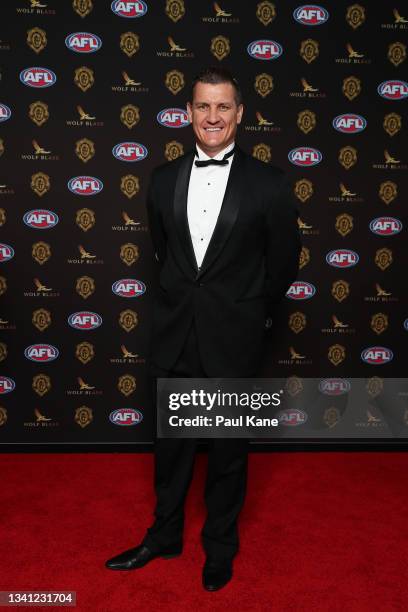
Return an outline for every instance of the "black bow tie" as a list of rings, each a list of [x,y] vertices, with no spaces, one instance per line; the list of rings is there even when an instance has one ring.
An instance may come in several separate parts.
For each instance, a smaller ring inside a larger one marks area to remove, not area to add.
[[[211,165],[228,165],[229,161],[228,160],[229,157],[233,155],[235,151],[235,146],[232,150],[225,154],[222,160],[218,160],[213,158],[211,158],[207,160],[199,160],[195,161],[195,166],[199,167],[203,167]],[[196,149],[196,156],[198,156],[198,153]]]

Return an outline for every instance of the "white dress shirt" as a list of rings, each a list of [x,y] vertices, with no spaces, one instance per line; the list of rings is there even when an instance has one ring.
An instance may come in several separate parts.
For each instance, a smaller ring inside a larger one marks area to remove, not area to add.
[[[187,216],[191,238],[198,267],[200,267],[214,230],[222,204],[234,154],[227,159],[228,165],[211,165],[204,167],[196,167],[193,161],[190,177],[187,204]],[[212,158],[222,160],[225,154],[234,148],[236,142],[233,142]],[[199,157],[194,159],[206,160],[211,158],[196,144]]]

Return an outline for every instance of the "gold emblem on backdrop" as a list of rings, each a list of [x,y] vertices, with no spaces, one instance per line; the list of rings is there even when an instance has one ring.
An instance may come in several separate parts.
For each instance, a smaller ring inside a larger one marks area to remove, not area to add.
[[[30,119],[40,128],[49,118],[48,105],[40,101],[36,101],[29,105],[29,112],[28,114]]]
[[[310,261],[310,251],[307,247],[303,246],[302,247],[299,258],[299,268],[301,269],[307,265]]]
[[[255,77],[255,82],[254,86],[257,93],[264,98],[273,90],[273,80],[272,76],[266,73],[261,73]]]
[[[5,147],[4,148],[4,143],[3,139],[0,139],[0,156],[4,153]]]
[[[84,208],[77,211],[76,216],[76,223],[83,231],[87,231],[92,228],[95,224],[95,214],[93,210],[86,208]]]
[[[51,249],[49,244],[42,241],[38,241],[32,245],[32,257],[41,265],[45,263],[51,256]]]
[[[375,256],[375,262],[378,267],[383,271],[389,267],[393,261],[392,251],[387,248],[377,249]]]
[[[276,9],[274,5],[268,1],[265,1],[258,3],[256,11],[256,16],[261,23],[265,26],[269,25],[273,20],[276,16]]]
[[[388,133],[389,136],[393,136],[401,130],[402,124],[402,120],[401,116],[395,113],[390,113],[384,116],[383,126],[384,130]]]
[[[165,11],[167,16],[175,23],[182,18],[185,14],[185,8],[183,0],[166,0],[166,4]]]
[[[396,42],[389,45],[387,56],[389,60],[393,65],[397,67],[405,60],[407,55],[406,52],[406,45],[400,42]]]
[[[372,397],[377,397],[382,392],[383,388],[383,379],[382,379],[378,377],[371,377],[367,382],[366,387],[368,394]]]
[[[95,154],[95,149],[94,144],[90,139],[84,138],[76,142],[75,152],[79,159],[85,163],[89,161]]]
[[[85,364],[89,362],[95,355],[94,348],[92,344],[88,342],[84,341],[76,345],[76,349],[75,354],[76,358],[82,363]]]
[[[84,428],[92,422],[93,418],[93,414],[91,409],[84,405],[75,410],[75,414],[74,418],[76,423],[81,427]]]
[[[317,58],[319,54],[319,47],[318,42],[312,39],[307,39],[301,42],[300,53],[301,57],[309,64]]]
[[[37,54],[41,52],[47,45],[47,41],[46,32],[40,28],[35,27],[27,31],[27,43],[30,48]]]
[[[6,220],[6,213],[5,209],[1,208],[0,209],[0,226],[3,226],[5,224]]]
[[[349,169],[356,164],[357,160],[357,150],[353,147],[347,146],[340,149],[338,159],[340,163],[345,169]]]
[[[330,346],[328,352],[328,358],[331,363],[336,366],[343,362],[345,358],[345,347],[341,345],[337,344]]]
[[[129,266],[133,264],[138,261],[140,255],[138,246],[132,243],[127,243],[120,246],[120,258],[125,264]]]
[[[312,196],[313,192],[313,185],[311,181],[307,179],[303,178],[296,181],[294,189],[294,193],[299,200],[304,203]]]
[[[45,309],[41,308],[34,311],[32,315],[32,322],[35,327],[40,331],[44,331],[48,327],[50,326],[51,322],[51,312]]]
[[[291,330],[295,333],[297,334],[304,330],[306,326],[306,316],[301,312],[295,312],[290,315],[288,325]]]
[[[165,144],[165,150],[164,154],[166,159],[169,161],[175,160],[179,157],[184,154],[184,149],[182,144],[174,140],[169,142]]]
[[[339,234],[343,237],[347,235],[352,231],[353,227],[353,217],[346,213],[341,214],[336,217],[335,228]]]
[[[42,196],[50,190],[50,177],[42,172],[39,172],[31,176],[31,188],[38,196]]]
[[[123,124],[130,129],[135,126],[139,122],[140,118],[140,109],[136,106],[129,104],[121,107],[120,119]]]
[[[5,343],[1,342],[0,343],[0,361],[2,361],[6,359],[7,357],[7,346]]]
[[[133,393],[136,389],[136,378],[130,374],[126,374],[119,377],[118,382],[118,388],[121,393],[127,397]]]
[[[139,182],[139,178],[133,175],[129,174],[122,177],[121,179],[120,188],[122,193],[130,199],[136,195],[139,192],[140,188]]]
[[[262,143],[259,144],[254,146],[252,152],[253,157],[257,159],[266,163],[270,162],[272,157],[271,153],[271,149],[269,145]]]
[[[73,3],[72,3],[74,11],[83,18],[90,13],[93,9],[93,4],[92,0],[73,0]]]
[[[45,395],[51,388],[51,380],[49,376],[44,374],[38,374],[33,377],[32,385],[32,389],[41,397]]]
[[[138,317],[136,312],[130,309],[126,309],[120,313],[119,318],[119,325],[127,332],[129,332],[135,328],[138,324]]]
[[[299,128],[303,133],[307,134],[315,128],[316,124],[316,115],[313,111],[305,110],[298,113],[297,124]]]
[[[95,289],[95,283],[93,278],[88,276],[82,276],[77,279],[75,288],[77,293],[83,298],[86,299],[94,293]]]
[[[2,406],[0,406],[0,426],[4,425],[7,421],[8,417],[7,414],[7,410]]]
[[[340,280],[333,282],[331,292],[332,296],[340,303],[349,296],[350,292],[350,287],[349,283],[343,280]]]
[[[129,58],[139,51],[140,45],[139,36],[132,32],[126,32],[120,35],[120,48]]]
[[[361,81],[357,77],[351,76],[343,80],[342,90],[344,95],[351,101],[355,99],[361,92]]]
[[[183,73],[177,70],[172,70],[168,72],[167,71],[165,79],[165,84],[169,91],[175,95],[181,91],[185,85],[185,82]]]
[[[212,38],[210,49],[212,54],[220,61],[224,59],[230,52],[230,44],[229,39],[223,36],[219,36]]]
[[[7,281],[5,277],[0,276],[0,295],[3,295],[7,290]]]
[[[303,385],[302,381],[299,377],[295,376],[290,376],[292,377],[287,378],[285,386],[286,391],[288,392],[291,397],[293,397],[297,395],[301,392],[303,391]]]
[[[346,16],[346,20],[349,25],[354,29],[358,28],[360,26],[364,23],[365,19],[365,8],[358,4],[355,4],[347,8]]]
[[[371,318],[371,320],[370,325],[373,331],[378,335],[379,335],[385,331],[388,327],[388,317],[386,314],[380,313],[375,313]]]
[[[74,82],[84,93],[91,87],[92,87],[95,81],[94,77],[94,73],[92,69],[87,67],[83,66],[78,68],[74,72]]]
[[[397,184],[391,181],[385,181],[380,184],[379,191],[379,196],[383,201],[387,205],[391,203],[398,195]]]

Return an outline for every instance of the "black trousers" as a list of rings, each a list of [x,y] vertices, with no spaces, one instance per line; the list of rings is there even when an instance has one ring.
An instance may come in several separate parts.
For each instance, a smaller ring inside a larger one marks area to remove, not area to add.
[[[201,532],[203,545],[207,555],[220,559],[232,559],[238,550],[239,544],[237,522],[239,513],[243,505],[246,489],[249,439],[209,439],[207,474],[205,488],[205,501],[207,509],[207,516]],[[197,439],[178,439],[156,438],[154,450],[155,463],[154,482],[156,497],[155,520],[142,542],[154,551],[170,546],[183,546],[184,502],[191,481],[197,444]],[[150,382],[152,386],[153,407],[156,412],[156,380],[160,377],[189,377],[202,378],[206,377],[200,359],[195,327],[193,322],[178,360],[171,371],[166,371],[150,363]]]

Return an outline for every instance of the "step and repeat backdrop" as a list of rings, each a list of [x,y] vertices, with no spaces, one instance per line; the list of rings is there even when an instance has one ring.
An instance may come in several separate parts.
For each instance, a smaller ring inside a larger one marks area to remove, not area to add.
[[[297,438],[311,426],[317,439],[342,438],[396,438],[408,435],[408,405],[400,384],[391,425],[384,401],[369,409],[363,404],[347,417],[347,429],[341,428],[344,415],[336,402],[350,385],[348,377],[364,377],[369,398],[380,396],[386,379],[406,377],[408,320],[406,273],[407,145],[407,59],[408,9],[403,2],[356,3],[340,1],[303,5],[297,1],[179,0],[14,0],[3,7],[0,39],[0,444],[25,444],[140,444],[153,440],[153,417],[146,377],[152,298],[158,280],[144,202],[150,174],[154,167],[191,149],[194,140],[186,112],[191,80],[205,65],[229,67],[242,86],[246,111],[237,138],[242,148],[267,164],[277,165],[288,171],[299,208],[303,244],[298,278],[267,325],[269,341],[263,376],[287,377],[288,392],[301,398],[303,378],[319,377],[325,402],[300,401],[298,409],[283,411],[279,416],[285,436]]]

